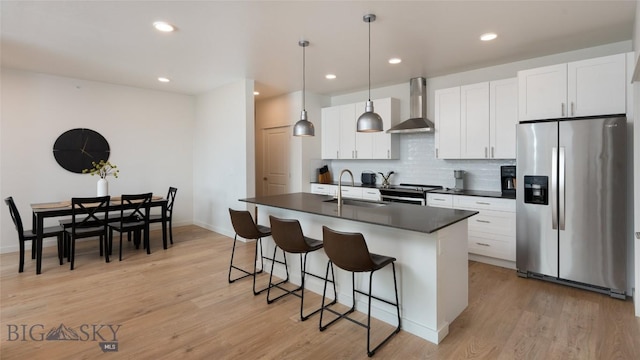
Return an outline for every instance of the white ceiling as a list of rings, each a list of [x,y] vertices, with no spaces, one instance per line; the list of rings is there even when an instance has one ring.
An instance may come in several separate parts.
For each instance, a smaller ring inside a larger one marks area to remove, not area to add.
[[[375,13],[378,19],[371,24],[372,87],[400,83],[416,76],[430,77],[631,39],[636,2],[632,1],[351,1],[12,1],[1,0],[1,65],[6,67],[125,85],[191,94],[197,94],[243,78],[256,79],[256,88],[266,97],[302,89],[302,48],[297,45],[299,39],[307,39],[311,44],[306,50],[306,91],[329,95],[367,89],[367,52],[368,26],[361,18],[368,13]],[[159,33],[150,25],[157,20],[165,20],[177,26],[179,31],[169,34]],[[479,41],[480,33],[495,31],[500,37],[489,43]],[[387,60],[396,55],[404,60],[400,65],[388,65]],[[156,81],[157,76],[168,76],[172,81],[166,85]],[[329,81],[323,77],[330,72],[339,78]]]

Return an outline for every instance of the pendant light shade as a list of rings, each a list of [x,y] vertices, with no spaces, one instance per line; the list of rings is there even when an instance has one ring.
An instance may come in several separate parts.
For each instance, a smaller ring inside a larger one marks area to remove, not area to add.
[[[374,110],[373,101],[372,103],[370,94],[371,82],[371,33],[370,28],[371,22],[375,21],[376,17],[374,14],[368,14],[363,17],[363,21],[369,23],[369,97],[365,107],[365,112],[357,119],[357,132],[378,132],[383,131],[383,120]]]
[[[303,80],[302,103],[302,109],[300,117],[300,120],[295,123],[293,130],[293,136],[315,136],[315,129],[313,124],[307,118],[307,114],[305,106],[305,49],[309,44],[309,42],[305,40],[301,40],[297,44],[303,48]]]

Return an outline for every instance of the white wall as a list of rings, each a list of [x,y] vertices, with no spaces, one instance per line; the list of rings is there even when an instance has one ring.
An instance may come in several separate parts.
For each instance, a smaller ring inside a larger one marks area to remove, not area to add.
[[[229,218],[228,208],[241,209],[249,208],[246,204],[237,200],[243,198],[255,196],[254,104],[253,93],[254,84],[252,80],[243,80],[216,89],[196,97],[196,120],[193,129],[193,186],[194,194],[193,211],[195,224],[228,236],[233,237],[234,233]]]
[[[84,174],[71,173],[59,166],[53,157],[52,146],[59,135],[72,128],[90,128],[100,133],[108,140],[111,150],[110,160],[120,168],[119,179],[109,178],[109,189],[111,194],[151,192],[165,196],[169,186],[176,186],[178,190],[174,212],[174,225],[189,224],[193,219],[192,193],[192,131],[195,114],[194,98],[190,96],[14,70],[2,69],[1,79],[0,166],[1,198],[13,196],[27,229],[31,228],[30,203],[65,200],[75,196],[95,196],[97,178]],[[18,251],[17,237],[6,206],[2,204],[0,212],[0,253]]]
[[[412,183],[438,185],[449,187],[454,187],[453,169],[466,170],[465,187],[470,189],[496,191],[500,190],[499,172],[501,165],[515,165],[515,160],[440,160],[435,158],[434,149],[434,134],[419,134],[399,135],[401,154],[399,160],[336,160],[324,161],[330,165],[335,180],[341,169],[347,168],[353,171],[357,179],[362,171],[369,170],[380,172],[395,171],[390,181],[394,184],[402,183]],[[434,120],[434,92],[439,89],[488,81],[516,77],[519,70],[583,59],[631,51],[631,40],[611,44],[516,62],[438,77],[427,78],[427,114],[430,119]],[[401,120],[409,118],[409,78],[406,83],[371,89],[371,99],[391,97],[400,99]],[[367,98],[367,90],[331,97],[331,106],[362,101],[362,112]]]
[[[315,177],[317,168],[320,164],[321,143],[320,139],[321,131],[321,107],[329,105],[329,97],[307,92],[305,102],[308,118],[314,125],[316,137],[295,137],[291,134],[289,151],[290,157],[290,179],[288,192],[309,191],[309,184]],[[256,172],[258,180],[262,178],[263,160],[262,152],[263,140],[262,131],[266,129],[284,126],[289,126],[292,133],[292,127],[300,118],[300,113],[302,109],[302,95],[301,90],[281,96],[258,101],[256,103]],[[258,182],[257,193],[261,194],[260,182]]]

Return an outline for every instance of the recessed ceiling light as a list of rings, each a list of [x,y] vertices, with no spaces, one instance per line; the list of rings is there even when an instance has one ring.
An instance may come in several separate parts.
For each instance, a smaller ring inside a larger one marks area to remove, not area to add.
[[[156,79],[160,82],[162,82],[166,83],[170,82],[170,79],[169,79],[165,77],[158,77],[158,79]]]
[[[254,91],[253,94],[255,96],[260,95],[260,92],[256,91]]]
[[[402,62],[403,61],[399,58],[392,58],[388,60],[389,64],[398,64]]]
[[[324,77],[327,79],[336,79],[336,75],[334,74],[328,74]]]
[[[175,29],[176,28],[172,25],[166,22],[162,21],[157,21],[153,23],[153,25],[158,31],[165,32],[173,32]]]
[[[482,34],[480,38],[483,41],[489,41],[493,40],[497,38],[497,34],[493,33],[484,33],[486,34]]]

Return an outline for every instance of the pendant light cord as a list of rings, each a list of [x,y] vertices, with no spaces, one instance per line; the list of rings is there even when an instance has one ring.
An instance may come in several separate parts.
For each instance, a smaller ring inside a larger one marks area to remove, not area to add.
[[[303,48],[303,92],[302,96],[303,106],[303,111],[306,111],[305,102],[305,77],[306,69],[305,71],[306,66],[305,61],[306,57],[305,56],[305,50],[306,46],[302,46]]]
[[[368,76],[369,80],[368,93],[368,99],[370,102],[371,98],[370,94],[371,84],[371,32],[370,28],[371,24],[371,19],[369,19],[368,22],[369,27],[368,30],[369,34],[368,39],[368,43],[369,51],[368,55],[369,67]]]

